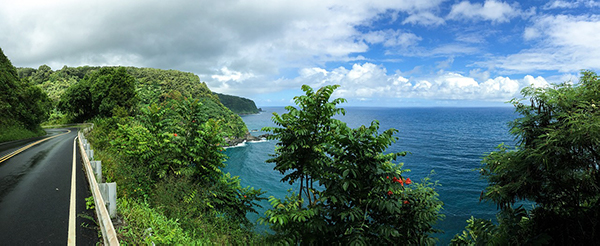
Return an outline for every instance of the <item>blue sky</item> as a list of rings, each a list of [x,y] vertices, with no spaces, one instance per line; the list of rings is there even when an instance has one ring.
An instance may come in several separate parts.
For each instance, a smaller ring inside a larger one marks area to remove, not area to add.
[[[460,1],[428,0],[410,1],[298,0],[236,1],[162,1],[120,0],[86,1],[64,0],[55,1],[1,0],[0,19],[0,46],[16,67],[37,67],[45,63],[57,70],[64,66],[101,65],[117,65],[174,69],[196,73],[213,91],[252,98],[259,106],[290,105],[293,97],[300,94],[301,84],[317,87],[329,84],[341,85],[334,96],[347,98],[350,106],[412,107],[417,106],[498,106],[518,95],[522,87],[530,85],[541,86],[568,81],[577,82],[580,69],[600,70],[600,1]]]

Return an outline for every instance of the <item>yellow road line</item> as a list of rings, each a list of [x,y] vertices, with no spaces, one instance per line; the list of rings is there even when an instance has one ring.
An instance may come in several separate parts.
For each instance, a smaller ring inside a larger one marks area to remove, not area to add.
[[[39,140],[26,146],[19,149],[15,151],[0,158],[0,163],[1,163],[18,154],[24,151],[29,148],[47,140],[61,136],[67,134],[71,132],[71,130],[67,130],[67,132],[54,136]]]

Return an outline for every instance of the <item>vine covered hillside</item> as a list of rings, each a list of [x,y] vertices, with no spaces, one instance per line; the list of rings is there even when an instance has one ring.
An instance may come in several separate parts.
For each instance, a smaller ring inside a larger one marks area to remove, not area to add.
[[[125,67],[127,73],[135,79],[135,89],[139,98],[139,108],[146,107],[154,103],[159,103],[171,98],[192,98],[200,100],[203,106],[202,111],[207,117],[221,121],[224,130],[229,136],[242,137],[247,133],[247,129],[241,118],[222,104],[217,96],[212,93],[205,83],[200,81],[199,77],[192,73],[173,70],[166,70],[150,68]],[[54,71],[47,65],[42,65],[38,69],[30,68],[17,68],[17,74],[22,79],[27,79],[44,90],[55,106],[59,104],[61,97],[69,87],[85,80],[86,76],[90,76],[102,68],[86,66],[78,67],[69,67],[65,66],[61,69]],[[55,109],[50,118],[51,123],[63,123],[74,120],[61,112]]]

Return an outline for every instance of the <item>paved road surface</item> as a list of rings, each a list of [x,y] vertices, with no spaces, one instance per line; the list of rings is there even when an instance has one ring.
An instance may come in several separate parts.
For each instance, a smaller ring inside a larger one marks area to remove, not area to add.
[[[23,140],[0,144],[0,245],[66,245],[68,240],[71,190],[73,164],[74,140],[77,135],[77,128],[69,129],[49,129],[46,137]],[[84,217],[94,216],[94,210],[86,210],[85,198],[91,196],[87,182],[85,178],[78,148],[76,148],[76,190],[76,216],[75,224],[77,245],[95,245],[99,238],[96,224]],[[47,137],[54,137],[37,144],[7,159],[10,154],[24,147]]]

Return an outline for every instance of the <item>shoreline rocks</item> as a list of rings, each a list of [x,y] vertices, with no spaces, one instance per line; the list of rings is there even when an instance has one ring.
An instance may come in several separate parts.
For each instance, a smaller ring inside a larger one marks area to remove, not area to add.
[[[226,146],[224,147],[230,147],[235,146],[244,142],[249,142],[260,141],[266,139],[269,134],[265,134],[257,136],[254,136],[249,133],[245,133],[247,134],[243,137],[241,138],[233,138],[225,137]]]

